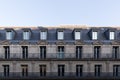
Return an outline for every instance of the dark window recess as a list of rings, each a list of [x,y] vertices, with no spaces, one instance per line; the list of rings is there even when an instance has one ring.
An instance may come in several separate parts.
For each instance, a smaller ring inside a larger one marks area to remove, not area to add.
[[[22,58],[24,59],[28,58],[28,46],[22,46]]]
[[[113,65],[113,76],[120,76],[120,65]]]
[[[82,76],[83,74],[83,65],[76,65],[76,76]]]
[[[95,65],[95,76],[97,77],[101,76],[102,66],[103,65]]]
[[[46,76],[46,65],[41,65],[39,66],[40,68],[40,76]]]
[[[98,59],[99,57],[100,59],[100,51],[101,53],[100,49],[101,51],[100,46],[95,46],[94,49],[94,58]]]
[[[21,65],[22,71],[22,77],[24,77],[28,76],[28,65]]]
[[[5,59],[9,59],[10,57],[10,50],[9,46],[4,46],[4,54],[5,52],[4,57]]]
[[[40,46],[40,58],[44,59],[45,57],[46,59],[46,46]]]
[[[58,58],[64,58],[64,46],[58,46]]]
[[[114,46],[112,50],[113,55],[112,53],[113,57],[114,58],[116,59],[119,58],[119,47],[118,46]]]
[[[78,59],[82,58],[82,46],[76,46],[76,58]]]
[[[64,76],[65,74],[65,65],[58,65],[58,76]]]
[[[4,71],[4,76],[7,77],[9,76],[9,65],[3,65]]]

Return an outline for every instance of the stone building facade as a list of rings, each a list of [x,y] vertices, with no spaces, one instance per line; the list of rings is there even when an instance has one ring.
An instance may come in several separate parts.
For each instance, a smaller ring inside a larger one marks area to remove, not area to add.
[[[105,79],[112,80],[116,79],[120,80],[120,53],[119,55],[120,49],[120,29],[111,27],[85,27],[87,28],[81,27],[51,27],[53,28],[45,27],[27,28],[23,27],[25,28],[1,28],[0,31],[0,78],[3,79],[39,79],[44,80],[49,79],[53,80],[54,79],[60,80],[67,79],[72,79],[76,80],[80,79],[84,80],[89,79],[94,80]]]

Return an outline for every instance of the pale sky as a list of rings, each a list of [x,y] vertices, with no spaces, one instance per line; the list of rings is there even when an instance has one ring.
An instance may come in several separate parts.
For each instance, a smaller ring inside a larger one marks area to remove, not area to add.
[[[73,24],[80,25],[99,26],[120,26],[120,0],[0,0],[0,26],[48,26],[67,25],[75,25]]]

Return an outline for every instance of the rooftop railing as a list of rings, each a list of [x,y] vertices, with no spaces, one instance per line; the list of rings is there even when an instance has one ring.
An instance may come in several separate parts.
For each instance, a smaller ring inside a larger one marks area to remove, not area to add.
[[[103,54],[102,53],[98,55],[96,55],[92,53],[85,53],[80,55],[76,55],[76,53],[49,53],[45,54],[35,53],[28,53],[28,55],[26,56],[24,56],[24,58],[23,57],[23,54],[21,53],[9,53],[11,54],[6,56],[8,57],[5,57],[5,53],[1,54],[0,55],[0,59],[114,59],[120,59],[120,55],[114,55],[109,53]]]
[[[56,79],[63,78],[61,79],[65,78],[72,79],[70,78],[74,79],[75,77],[75,79],[79,78],[83,78],[88,79],[86,78],[90,79],[94,78],[92,79],[97,78],[105,78],[103,79],[108,78],[109,79],[116,78],[120,79],[120,73],[119,73],[115,75],[111,72],[112,73],[108,72],[110,73],[106,72],[102,72],[98,75],[94,75],[96,74],[93,72],[84,72],[79,75],[76,74],[76,72],[67,72],[63,73],[60,75],[59,76],[57,72],[50,72],[42,73],[45,75],[41,75],[41,73],[39,72],[32,72],[24,73],[24,74],[21,72],[11,72],[6,74],[1,72],[0,74],[0,78],[36,78],[34,79],[39,78],[50,78],[48,79],[53,78],[58,78]]]

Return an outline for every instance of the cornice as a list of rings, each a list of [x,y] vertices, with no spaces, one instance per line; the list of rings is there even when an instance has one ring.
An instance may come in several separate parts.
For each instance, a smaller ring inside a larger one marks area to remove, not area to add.
[[[102,41],[96,40],[91,43],[94,45],[102,45],[103,44]]]
[[[2,40],[4,41],[0,41],[0,44],[3,45],[10,45],[11,44],[10,41],[6,40]]]
[[[47,45],[49,43],[46,41],[41,40],[36,43],[39,45]]]
[[[120,41],[113,41],[112,40],[111,45],[120,45]]]
[[[20,41],[19,44],[22,45],[29,45],[29,42],[24,40],[22,41]]]
[[[76,40],[75,43],[75,45],[84,45],[85,43],[81,40]]]
[[[56,40],[56,45],[65,45],[66,43],[66,42],[62,40],[58,40],[57,42]]]

